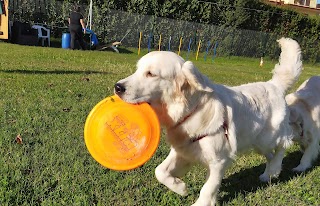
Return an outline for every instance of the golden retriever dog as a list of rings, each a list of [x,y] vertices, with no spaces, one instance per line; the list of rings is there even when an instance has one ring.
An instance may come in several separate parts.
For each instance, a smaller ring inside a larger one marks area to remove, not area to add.
[[[320,131],[320,76],[314,76],[307,80],[298,88],[296,92],[287,95],[286,100],[288,104],[290,112],[290,123],[292,126],[294,132],[294,136],[293,140],[300,144],[301,149],[304,153],[300,161],[300,164],[292,170],[298,172],[302,172],[311,167],[313,162],[318,156],[319,151]]]
[[[301,72],[302,65],[300,47],[296,41],[286,38],[282,38],[278,41],[282,50],[279,63],[274,67],[272,79],[266,82],[251,83],[235,87],[231,87],[213,83],[205,76],[201,74],[191,61],[186,61],[175,53],[166,51],[157,51],[148,53],[137,62],[137,70],[130,76],[117,82],[114,89],[115,93],[124,101],[134,104],[148,102],[155,111],[161,123],[165,127],[167,135],[166,139],[171,147],[171,151],[165,160],[155,169],[155,176],[159,181],[173,191],[183,196],[187,195],[187,185],[179,178],[187,173],[191,166],[200,162],[208,169],[207,179],[200,192],[199,199],[192,205],[203,206],[211,206],[216,204],[218,190],[227,167],[235,158],[237,154],[252,149],[265,156],[267,160],[265,171],[259,178],[263,181],[268,181],[272,177],[277,177],[281,170],[281,166],[285,150],[291,143],[292,135],[292,129],[289,124],[289,114],[285,99],[285,91],[295,83]]]

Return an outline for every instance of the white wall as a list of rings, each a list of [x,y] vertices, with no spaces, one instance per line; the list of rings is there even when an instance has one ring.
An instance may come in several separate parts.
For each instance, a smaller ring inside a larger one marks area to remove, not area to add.
[[[294,0],[284,0],[284,4],[294,4]]]

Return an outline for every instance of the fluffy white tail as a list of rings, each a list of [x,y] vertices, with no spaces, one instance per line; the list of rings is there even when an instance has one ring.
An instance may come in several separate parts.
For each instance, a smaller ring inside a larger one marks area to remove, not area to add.
[[[279,59],[279,63],[275,65],[275,67],[273,71],[273,76],[270,82],[277,86],[277,87],[285,93],[298,79],[301,73],[302,69],[301,50],[299,45],[295,40],[288,38],[282,38],[278,40],[278,42],[281,48],[281,53]]]

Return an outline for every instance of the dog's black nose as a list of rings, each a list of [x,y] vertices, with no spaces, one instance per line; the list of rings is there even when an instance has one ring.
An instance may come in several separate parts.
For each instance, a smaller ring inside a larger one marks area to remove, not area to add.
[[[124,93],[126,89],[125,89],[124,85],[120,83],[116,83],[114,87],[115,91],[116,94],[120,94]]]

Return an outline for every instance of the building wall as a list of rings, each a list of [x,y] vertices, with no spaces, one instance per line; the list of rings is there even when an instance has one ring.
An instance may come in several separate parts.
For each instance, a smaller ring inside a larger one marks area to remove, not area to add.
[[[294,5],[305,6],[311,8],[319,8],[320,6],[320,0],[270,0],[268,1],[275,2],[280,2],[280,1],[284,3],[285,4]]]
[[[310,0],[310,8],[317,8],[317,0]]]
[[[284,0],[284,4],[294,4],[294,1],[296,0]]]

